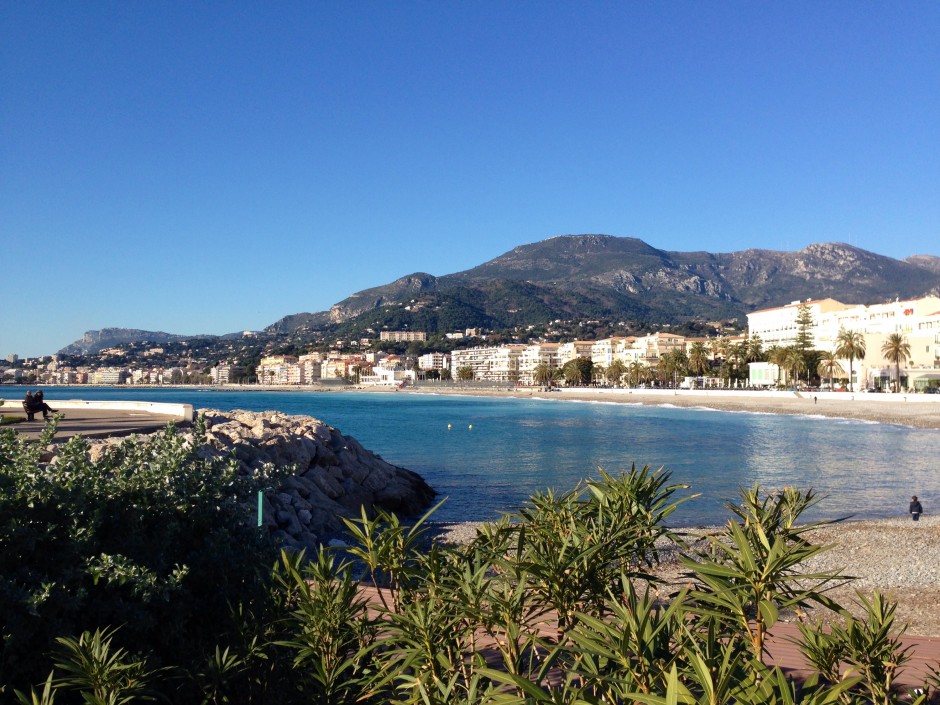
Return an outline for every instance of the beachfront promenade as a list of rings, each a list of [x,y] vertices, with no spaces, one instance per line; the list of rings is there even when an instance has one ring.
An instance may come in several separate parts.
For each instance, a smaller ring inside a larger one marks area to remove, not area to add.
[[[126,401],[95,401],[48,399],[50,406],[65,415],[57,427],[56,439],[62,441],[78,435],[88,438],[122,437],[137,434],[153,433],[165,427],[169,422],[185,426],[193,421],[193,409],[191,405],[181,404]],[[37,413],[34,420],[9,425],[28,439],[37,439],[46,425],[41,414]],[[4,398],[0,411],[3,416],[26,419],[21,399]]]

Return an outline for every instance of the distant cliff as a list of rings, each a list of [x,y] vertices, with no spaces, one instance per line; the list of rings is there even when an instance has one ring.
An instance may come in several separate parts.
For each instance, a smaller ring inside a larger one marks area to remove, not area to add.
[[[216,339],[218,336],[204,335],[188,336],[168,333],[164,332],[122,328],[102,328],[104,329],[87,331],[82,338],[61,349],[58,353],[65,354],[88,355],[97,353],[103,349],[121,344],[143,342],[151,342],[157,345],[164,343],[196,339]]]

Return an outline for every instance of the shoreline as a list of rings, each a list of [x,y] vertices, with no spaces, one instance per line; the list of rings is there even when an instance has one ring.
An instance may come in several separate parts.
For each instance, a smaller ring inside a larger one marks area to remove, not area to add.
[[[245,385],[219,385],[132,386],[127,388],[137,391],[147,389],[183,389],[206,392],[332,393],[368,394],[413,394],[508,398],[591,403],[603,403],[669,407],[744,413],[793,415],[896,425],[920,429],[940,430],[940,395],[912,394],[875,394],[828,392],[780,392],[774,391],[605,388],[556,388],[550,391],[533,387],[512,387],[434,386],[426,384],[399,389],[392,387]],[[52,394],[66,390],[94,389],[98,387],[85,385],[47,385]],[[126,387],[106,387],[110,389],[121,389]]]
[[[746,413],[793,415],[896,425],[928,430],[940,430],[940,395],[872,395],[824,392],[816,393],[728,391],[722,392],[706,392],[687,390],[668,390],[563,388],[552,392],[540,391],[530,388],[506,389],[441,388],[437,389],[419,387],[403,389],[400,393],[497,397],[592,403],[613,403]],[[369,393],[373,390],[349,390]]]

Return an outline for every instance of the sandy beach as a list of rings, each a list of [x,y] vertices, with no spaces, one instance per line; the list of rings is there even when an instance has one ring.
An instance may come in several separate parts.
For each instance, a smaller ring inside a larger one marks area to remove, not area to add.
[[[733,412],[751,412],[816,416],[853,419],[870,422],[896,424],[925,429],[940,429],[940,395],[914,394],[877,394],[826,392],[814,393],[774,392],[758,392],[723,390],[661,390],[590,388],[558,389],[548,392],[530,388],[483,388],[422,385],[416,388],[407,388],[400,393],[457,394],[475,396],[493,396],[571,401],[619,403],[653,405],[667,405],[686,408],[705,408]]]

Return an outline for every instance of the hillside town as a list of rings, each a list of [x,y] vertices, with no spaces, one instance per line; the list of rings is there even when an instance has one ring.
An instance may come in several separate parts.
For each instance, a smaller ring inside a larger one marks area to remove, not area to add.
[[[940,297],[929,297],[871,305],[850,305],[831,299],[795,301],[783,306],[748,313],[746,333],[694,338],[660,330],[648,334],[555,342],[543,340],[474,345],[441,352],[408,355],[381,349],[428,342],[428,333],[419,331],[380,331],[377,342],[367,339],[355,342],[360,351],[337,348],[293,354],[267,352],[253,364],[239,360],[233,344],[231,359],[215,360],[199,353],[198,345],[183,342],[172,356],[164,345],[141,346],[130,356],[131,345],[101,350],[93,357],[58,356],[26,361],[11,358],[0,365],[3,383],[50,385],[229,385],[244,384],[285,387],[379,386],[396,387],[424,382],[447,382],[549,387],[556,385],[614,385],[764,387],[818,384],[837,390],[934,392],[940,384]],[[448,339],[484,340],[482,330],[448,334]],[[164,364],[146,365],[147,358],[160,359]],[[107,364],[131,357],[134,363]]]

